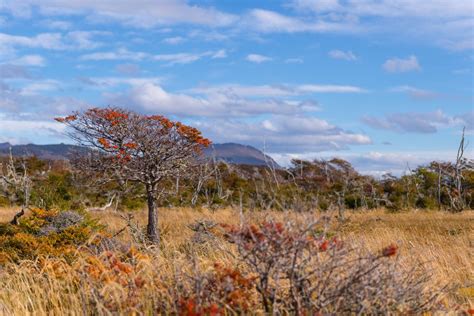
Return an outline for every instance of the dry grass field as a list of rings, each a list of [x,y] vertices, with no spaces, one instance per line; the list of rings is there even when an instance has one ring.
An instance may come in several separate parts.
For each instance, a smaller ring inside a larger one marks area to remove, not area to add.
[[[447,293],[442,300],[452,309],[467,310],[474,307],[474,214],[471,210],[455,214],[433,211],[415,211],[400,213],[388,213],[382,210],[347,213],[347,220],[343,223],[332,221],[331,228],[341,239],[358,244],[367,249],[378,250],[391,243],[399,244],[402,263],[409,266],[420,265],[432,274],[433,286],[447,285]],[[69,267],[64,262],[51,260],[46,264],[41,260],[8,267],[1,272],[0,283],[0,314],[24,315],[29,314],[76,314],[89,308],[82,305],[84,292],[88,290],[88,285],[84,285],[84,291],[74,291],[77,284]],[[237,211],[229,209],[214,211],[175,208],[177,209],[160,209],[160,226],[162,237],[161,252],[152,260],[143,260],[142,275],[173,275],[177,270],[192,273],[193,267],[189,266],[189,257],[196,258],[198,267],[205,270],[216,262],[233,262],[233,250],[227,246],[195,245],[191,240],[194,233],[188,226],[200,220],[211,220],[218,223],[238,224],[241,217]],[[117,237],[126,242],[132,241],[128,230],[121,231],[127,224],[121,214],[113,212],[93,213],[111,234],[120,232]],[[250,214],[244,214],[245,221],[252,222],[260,221],[264,218],[283,219],[305,222],[321,217],[320,213],[302,214],[274,212],[257,212]],[[112,298],[115,301],[125,300],[122,293],[111,284],[100,289],[116,296]],[[10,221],[17,209],[0,209],[0,222]],[[146,211],[134,212],[134,219],[140,226],[146,223]],[[98,304],[104,304],[98,297],[103,297],[104,293],[96,293]]]

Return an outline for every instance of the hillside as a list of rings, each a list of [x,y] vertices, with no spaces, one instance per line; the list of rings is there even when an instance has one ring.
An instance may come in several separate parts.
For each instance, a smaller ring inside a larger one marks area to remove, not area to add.
[[[251,146],[234,143],[225,143],[221,144],[214,144],[205,150],[205,153],[208,157],[234,164],[255,165],[272,165],[276,167],[279,167],[277,163],[270,157],[266,155],[261,151]]]
[[[223,161],[234,164],[255,165],[262,165],[271,164],[278,167],[275,161],[271,158],[263,154],[263,152],[251,146],[244,145],[233,143],[225,143],[221,144],[214,144],[205,150],[204,152],[207,157]],[[67,159],[72,152],[84,151],[83,147],[73,145],[65,144],[37,145],[38,144],[16,145],[12,145],[8,143],[0,143],[0,156],[8,155],[11,147],[13,155],[16,156],[33,155],[43,159],[51,159],[55,160],[62,159]]]

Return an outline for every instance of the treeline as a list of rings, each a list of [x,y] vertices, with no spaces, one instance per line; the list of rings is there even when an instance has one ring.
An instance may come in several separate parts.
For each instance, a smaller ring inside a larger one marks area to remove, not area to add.
[[[463,158],[453,163],[435,161],[427,165],[409,171],[399,178],[388,174],[379,179],[358,173],[348,161],[334,158],[330,160],[293,160],[291,167],[286,169],[228,164],[222,162],[204,161],[195,164],[191,172],[167,179],[160,185],[157,202],[160,207],[190,206],[217,209],[223,207],[241,207],[247,210],[281,210],[306,211],[315,209],[326,210],[339,210],[342,217],[344,209],[369,209],[383,207],[395,211],[414,208],[456,211],[474,208],[474,170],[472,161]],[[65,161],[53,161],[41,160],[35,157],[26,158],[1,158],[0,193],[0,206],[30,205],[48,209],[102,209],[109,208],[129,210],[145,207],[144,202],[145,188],[139,186],[74,169]]]

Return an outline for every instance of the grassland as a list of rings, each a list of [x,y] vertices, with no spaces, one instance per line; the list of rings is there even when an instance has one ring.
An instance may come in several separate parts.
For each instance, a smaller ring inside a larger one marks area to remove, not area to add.
[[[465,311],[473,307],[474,301],[474,213],[470,211],[454,214],[435,211],[415,211],[399,213],[388,213],[383,210],[347,213],[347,220],[342,223],[336,220],[332,221],[331,230],[344,240],[358,244],[368,249],[377,250],[391,243],[399,244],[403,264],[408,266],[422,265],[427,272],[432,274],[433,286],[447,285],[447,293],[444,298],[445,304],[451,308]],[[52,261],[47,265],[40,262],[28,262],[7,268],[1,272],[0,285],[0,314],[24,315],[29,314],[74,314],[87,309],[83,305],[82,292],[73,291],[74,281],[68,278],[66,266],[60,261]],[[191,273],[193,268],[187,265],[191,256],[195,256],[201,268],[211,267],[215,261],[233,263],[232,249],[211,245],[196,245],[191,242],[194,233],[188,226],[200,220],[211,220],[218,223],[238,224],[241,217],[237,210],[226,209],[215,211],[176,208],[174,209],[160,209],[161,250],[154,261],[147,261],[149,274],[173,275],[177,268]],[[116,237],[125,242],[131,242],[132,238],[128,230],[122,213],[109,212],[93,213],[112,235],[120,232]],[[245,221],[256,222],[268,217],[280,220],[289,218],[301,222],[321,217],[321,213],[256,212],[245,214]],[[0,222],[10,221],[17,209],[0,209]],[[146,211],[134,212],[133,221],[140,225],[146,225]],[[123,293],[110,287],[103,287],[101,291],[110,291],[116,295],[115,300],[121,301]],[[52,268],[56,272],[62,269],[64,274],[56,279],[53,274],[49,274]],[[102,295],[97,294],[97,304],[103,304],[98,297]]]

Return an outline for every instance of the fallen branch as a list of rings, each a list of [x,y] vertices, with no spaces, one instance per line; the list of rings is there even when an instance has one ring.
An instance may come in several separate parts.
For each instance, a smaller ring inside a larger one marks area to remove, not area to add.
[[[25,213],[24,209],[21,210],[21,211],[16,214],[15,215],[11,222],[9,223],[13,225],[18,225],[19,223],[18,221],[20,217],[22,217]]]

